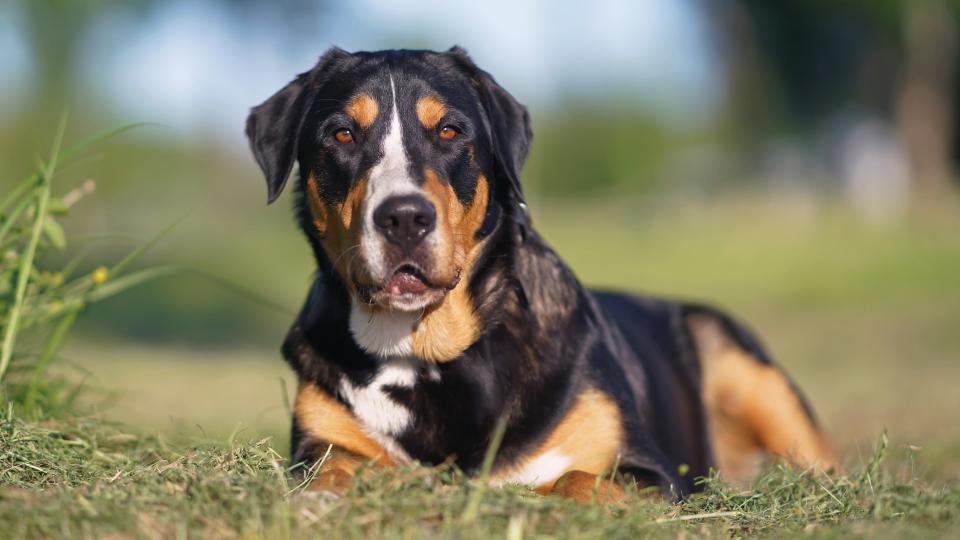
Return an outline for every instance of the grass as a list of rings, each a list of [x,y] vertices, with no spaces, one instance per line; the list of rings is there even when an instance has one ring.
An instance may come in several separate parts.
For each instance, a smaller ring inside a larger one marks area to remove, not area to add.
[[[524,488],[486,489],[448,466],[434,469],[412,466],[395,471],[375,471],[358,482],[344,499],[305,491],[286,475],[287,462],[271,448],[269,439],[247,443],[172,445],[159,438],[129,434],[103,421],[83,419],[29,423],[7,411],[0,419],[0,538],[71,537],[143,537],[147,538],[202,537],[282,538],[327,537],[348,539],[445,537],[456,538],[588,538],[778,536],[811,533],[818,537],[877,536],[900,538],[907,536],[938,537],[956,535],[960,524],[960,486],[919,484],[912,476],[891,474],[882,465],[887,449],[882,438],[872,458],[847,477],[837,478],[773,467],[750,490],[740,491],[714,478],[706,479],[706,491],[678,505],[668,505],[632,488],[624,502],[613,506],[581,505],[553,497],[542,497]]]

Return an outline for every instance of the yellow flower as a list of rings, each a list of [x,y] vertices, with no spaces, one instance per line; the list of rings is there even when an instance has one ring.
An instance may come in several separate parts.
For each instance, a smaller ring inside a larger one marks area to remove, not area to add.
[[[93,281],[95,285],[100,285],[107,281],[109,274],[109,270],[105,267],[101,266],[94,270],[91,276]]]

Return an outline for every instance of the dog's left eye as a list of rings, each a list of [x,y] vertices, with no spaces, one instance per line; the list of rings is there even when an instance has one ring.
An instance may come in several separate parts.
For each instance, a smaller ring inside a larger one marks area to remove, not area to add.
[[[338,130],[334,132],[334,137],[336,141],[340,144],[346,144],[351,142],[354,140],[352,130],[344,128]]]
[[[445,125],[440,128],[438,132],[438,136],[443,140],[451,140],[457,137],[460,133],[458,129],[453,126]]]

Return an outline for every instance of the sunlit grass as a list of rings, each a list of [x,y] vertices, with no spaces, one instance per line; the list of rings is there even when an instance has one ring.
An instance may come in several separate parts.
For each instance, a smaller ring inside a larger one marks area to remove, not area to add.
[[[852,534],[939,537],[960,524],[960,487],[921,483],[909,474],[891,474],[881,466],[886,450],[885,439],[846,477],[830,477],[809,471],[772,468],[748,492],[730,487],[717,478],[706,479],[706,491],[675,507],[630,488],[624,502],[606,507],[594,504],[581,505],[555,497],[542,497],[520,486],[489,490],[449,467],[431,469],[414,466],[363,475],[343,499],[321,493],[302,492],[286,473],[287,462],[271,449],[271,442],[171,445],[155,437],[131,435],[99,422],[77,420],[32,425],[2,413],[0,429],[0,538],[129,535],[152,538],[195,536],[261,538],[540,538],[675,538],[681,535],[724,537],[747,535],[780,535],[812,531],[838,537]],[[473,520],[464,516],[468,508],[473,508]]]

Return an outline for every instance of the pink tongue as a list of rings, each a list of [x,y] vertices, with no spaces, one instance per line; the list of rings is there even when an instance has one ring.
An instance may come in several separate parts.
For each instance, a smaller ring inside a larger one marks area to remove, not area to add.
[[[427,290],[427,285],[412,273],[400,271],[394,274],[388,283],[386,288],[391,295],[410,294],[421,294]]]

